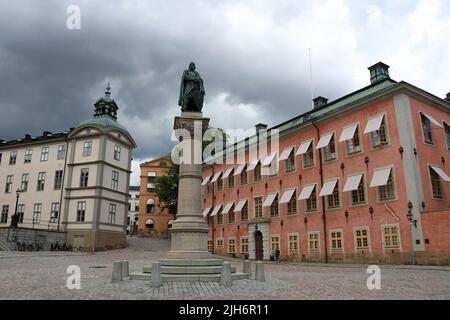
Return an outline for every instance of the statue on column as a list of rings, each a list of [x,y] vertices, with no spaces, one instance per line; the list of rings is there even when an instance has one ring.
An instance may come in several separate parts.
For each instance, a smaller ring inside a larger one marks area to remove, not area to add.
[[[199,73],[195,69],[195,63],[191,62],[188,69],[184,71],[182,76],[180,90],[179,100],[178,104],[183,112],[202,112],[203,103],[205,92],[203,82]]]

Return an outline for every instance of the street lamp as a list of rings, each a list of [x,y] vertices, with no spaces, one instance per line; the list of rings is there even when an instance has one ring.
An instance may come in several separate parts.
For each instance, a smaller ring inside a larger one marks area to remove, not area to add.
[[[408,221],[412,224],[417,228],[417,220],[414,220],[413,217],[412,211],[413,205],[411,201],[408,201],[408,210],[407,217]]]
[[[10,227],[12,227],[16,228],[18,226],[19,218],[17,210],[18,208],[18,202],[21,190],[18,188],[16,191],[16,199],[15,212],[13,216],[11,218],[11,223]]]

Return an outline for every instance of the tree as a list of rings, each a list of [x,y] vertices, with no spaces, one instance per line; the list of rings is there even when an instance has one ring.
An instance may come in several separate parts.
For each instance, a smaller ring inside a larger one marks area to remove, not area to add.
[[[162,176],[157,177],[155,180],[155,191],[159,198],[160,203],[162,208],[168,208],[170,213],[176,215],[177,210],[178,196],[179,174],[179,165],[173,164],[173,162],[168,171]]]

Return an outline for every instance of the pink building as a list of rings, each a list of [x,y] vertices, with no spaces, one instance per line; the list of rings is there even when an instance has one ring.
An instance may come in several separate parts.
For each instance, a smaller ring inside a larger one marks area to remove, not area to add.
[[[274,255],[275,248],[279,247],[282,259],[308,261],[342,261],[346,262],[450,264],[450,156],[450,95],[442,99],[403,81],[397,82],[389,77],[388,66],[380,62],[369,68],[372,84],[331,102],[322,97],[314,99],[315,109],[266,130],[264,125],[257,125],[257,137],[269,135],[277,129],[279,133],[279,146],[269,146],[269,152],[255,161],[249,157],[250,142],[246,144],[246,163],[203,165],[203,213],[210,227],[209,248],[213,253],[268,260]]]

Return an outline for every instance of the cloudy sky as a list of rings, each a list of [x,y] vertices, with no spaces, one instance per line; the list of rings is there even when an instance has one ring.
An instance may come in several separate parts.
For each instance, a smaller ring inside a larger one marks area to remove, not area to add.
[[[204,81],[206,90],[204,114],[210,118],[213,127],[249,129],[261,121],[271,126],[308,110],[311,104],[308,48],[311,48],[314,96],[321,95],[333,100],[369,84],[368,66],[380,61],[389,64],[391,77],[396,80],[405,80],[443,98],[450,89],[450,2],[446,0],[396,0],[386,1],[336,0],[310,1],[290,0],[204,1],[72,0],[14,1],[0,0],[0,140],[16,139],[26,134],[39,135],[45,130],[56,132],[63,131],[92,116],[94,102],[104,93],[107,82],[111,82],[112,94],[119,106],[119,121],[128,128],[139,146],[134,153],[132,183],[138,184],[138,162],[168,153],[172,149],[171,132],[173,117],[179,113],[178,96],[181,73],[193,59]],[[68,5],[78,5],[81,11],[81,29],[72,31],[66,27]]]

